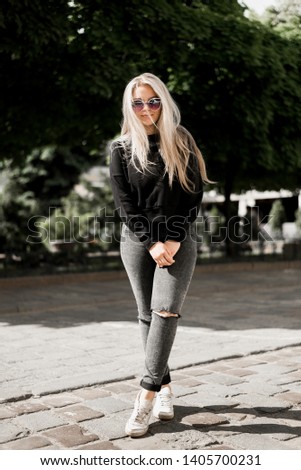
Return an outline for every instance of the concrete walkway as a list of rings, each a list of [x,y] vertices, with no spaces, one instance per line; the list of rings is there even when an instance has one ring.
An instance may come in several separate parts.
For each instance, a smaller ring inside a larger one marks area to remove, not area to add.
[[[0,449],[210,449],[301,449],[301,264],[297,262],[286,263],[197,266],[185,305],[170,361],[175,394],[175,420],[163,423],[153,419],[148,435],[137,440],[124,436],[124,425],[131,411],[138,388],[143,359],[136,317],[136,308],[125,272],[97,273],[0,280]]]

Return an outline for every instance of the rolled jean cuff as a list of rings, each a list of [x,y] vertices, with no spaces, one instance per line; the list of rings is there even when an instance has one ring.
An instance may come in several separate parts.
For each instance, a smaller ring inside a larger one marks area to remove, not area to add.
[[[171,382],[171,378],[169,372],[167,375],[163,377],[161,385],[166,385],[170,383]]]
[[[140,385],[143,388],[149,391],[159,392],[161,390],[161,386],[169,384],[171,382],[171,378],[169,373],[163,377],[162,382],[160,385],[143,381],[143,379],[141,380]]]
[[[159,392],[161,388],[161,385],[159,385],[151,383],[145,382],[142,380],[141,379],[140,386],[143,388],[149,391]]]

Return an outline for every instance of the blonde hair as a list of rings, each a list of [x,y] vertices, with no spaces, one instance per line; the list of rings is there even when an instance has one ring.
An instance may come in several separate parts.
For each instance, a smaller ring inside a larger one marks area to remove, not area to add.
[[[137,87],[144,85],[149,85],[154,91],[157,97],[161,98],[161,113],[156,125],[160,139],[160,152],[165,163],[165,167],[169,177],[169,184],[172,184],[174,177],[177,177],[180,183],[185,190],[190,191],[194,190],[193,185],[187,175],[187,171],[191,152],[196,156],[199,166],[201,177],[204,182],[211,182],[207,176],[205,164],[203,157],[194,140],[190,133],[180,124],[181,116],[177,105],[171,96],[165,84],[156,76],[150,73],[144,73],[132,79],[126,86],[123,97],[123,120],[120,141],[130,154],[130,161],[138,171],[145,172],[149,167],[148,155],[149,151],[149,142],[147,133],[143,125],[137,117],[132,107],[133,94],[133,90]]]

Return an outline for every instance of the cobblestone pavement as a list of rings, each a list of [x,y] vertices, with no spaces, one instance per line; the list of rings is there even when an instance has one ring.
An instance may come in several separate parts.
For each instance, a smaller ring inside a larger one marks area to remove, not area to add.
[[[124,275],[99,275],[7,280],[0,281],[1,296],[0,319],[0,449],[123,449],[141,450],[162,449],[198,449],[301,450],[301,324],[300,265],[249,267],[229,270],[220,267],[209,271],[203,267],[197,268],[190,290],[172,354],[171,363],[176,418],[166,423],[152,418],[147,436],[134,439],[125,436],[124,427],[139,387],[139,377],[142,358],[134,304],[128,282]]]
[[[1,408],[0,449],[110,449],[136,450],[167,449],[237,449],[294,450],[301,449],[301,373],[300,369],[301,357],[301,347],[291,347],[272,352],[233,359],[219,361],[209,364],[181,369],[173,374],[173,389],[175,397],[175,419],[166,423],[152,418],[148,434],[144,437],[135,439],[125,436],[124,425],[131,411],[138,388],[138,379],[133,379],[103,385],[72,390],[59,394],[51,394],[3,404]]]

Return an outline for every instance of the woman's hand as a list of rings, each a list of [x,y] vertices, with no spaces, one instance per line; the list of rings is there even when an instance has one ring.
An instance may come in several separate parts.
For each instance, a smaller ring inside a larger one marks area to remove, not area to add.
[[[171,256],[174,257],[175,255],[178,251],[180,249],[181,243],[177,241],[173,240],[167,240],[165,243],[165,245],[167,248]]]
[[[160,268],[165,266],[169,266],[173,264],[175,262],[169,250],[168,245],[165,244],[167,243],[160,242],[156,242],[149,250],[149,252],[154,260]]]
[[[180,242],[175,241],[171,240],[167,240],[165,243],[161,242],[157,242],[151,247],[149,251],[154,260],[160,268],[161,267],[168,266],[172,265],[175,261],[173,258],[181,246]]]

